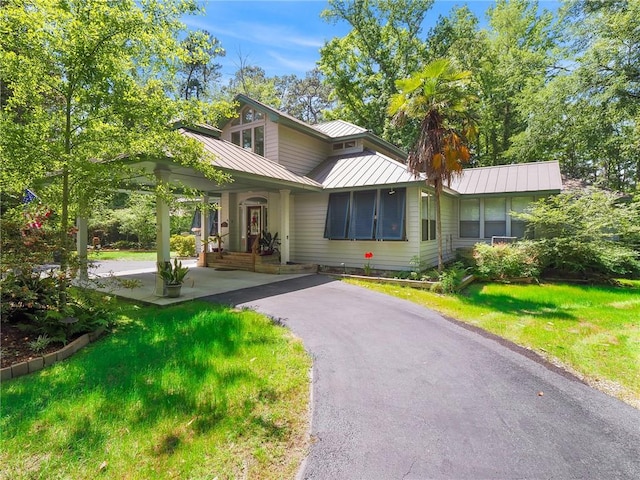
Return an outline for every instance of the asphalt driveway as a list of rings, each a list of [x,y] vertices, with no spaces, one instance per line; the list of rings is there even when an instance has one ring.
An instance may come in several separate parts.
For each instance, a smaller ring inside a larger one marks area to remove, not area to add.
[[[311,276],[208,298],[213,301],[251,307],[283,321],[303,342],[314,359],[312,445],[300,477],[310,479],[417,479],[438,478],[461,479],[589,479],[640,478],[640,411],[554,370],[497,341],[464,328],[431,311],[411,303],[320,276]]]

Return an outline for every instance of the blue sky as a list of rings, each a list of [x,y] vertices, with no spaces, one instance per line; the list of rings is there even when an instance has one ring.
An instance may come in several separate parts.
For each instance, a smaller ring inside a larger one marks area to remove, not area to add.
[[[337,36],[344,36],[349,30],[347,23],[330,24],[320,17],[321,12],[327,7],[327,2],[318,0],[250,0],[207,0],[202,2],[206,11],[206,15],[186,17],[184,21],[190,29],[206,29],[220,40],[227,56],[220,60],[224,83],[237,69],[242,57],[248,64],[261,66],[269,76],[291,74],[302,76],[308,71],[314,68],[320,57],[319,50],[327,40]],[[436,0],[435,4],[428,14],[423,29],[423,36],[436,21],[439,15],[447,15],[453,7],[467,4],[476,15],[484,22],[484,12],[495,2],[483,0]],[[557,0],[541,0],[539,6],[550,9],[557,8]]]

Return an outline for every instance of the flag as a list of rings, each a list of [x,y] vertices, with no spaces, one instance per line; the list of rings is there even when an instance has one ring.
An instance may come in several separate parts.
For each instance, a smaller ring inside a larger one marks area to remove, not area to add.
[[[28,204],[34,201],[39,199],[31,190],[27,188],[25,190],[22,203],[24,204]]]

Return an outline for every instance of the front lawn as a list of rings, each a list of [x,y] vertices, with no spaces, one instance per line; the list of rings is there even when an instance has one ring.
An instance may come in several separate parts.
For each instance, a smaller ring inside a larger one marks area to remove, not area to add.
[[[93,250],[88,252],[88,259],[93,261],[116,260],[141,261],[156,261],[157,255],[156,251],[140,251],[118,250]],[[170,254],[175,257],[175,251]]]
[[[120,479],[209,478],[293,478],[305,453],[310,359],[298,340],[263,316],[250,311],[237,311],[200,302],[166,308],[127,306],[114,333],[81,351],[68,360],[33,375],[2,383],[0,477],[7,479],[36,478],[116,478]]]
[[[556,360],[583,376],[591,384],[640,407],[640,282],[627,282],[625,287],[601,286],[583,286],[564,284],[518,285],[474,283],[459,295],[445,296],[410,288],[351,281],[356,284],[415,302],[493,333],[536,351],[552,360]]]

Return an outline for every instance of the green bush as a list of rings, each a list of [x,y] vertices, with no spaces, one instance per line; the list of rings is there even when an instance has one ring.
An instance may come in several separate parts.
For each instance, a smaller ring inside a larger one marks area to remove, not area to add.
[[[193,235],[184,236],[180,235],[172,235],[170,238],[170,247],[171,251],[175,251],[179,257],[192,257],[196,255],[195,248],[195,236]]]
[[[540,275],[540,271],[539,252],[533,242],[519,242],[512,244],[503,244],[491,245],[484,243],[479,243],[475,245],[473,255],[476,264],[475,273],[479,278],[487,280],[503,280],[509,278],[531,277],[536,278]]]
[[[638,253],[623,244],[611,241],[589,242],[583,242],[577,239],[566,238],[557,238],[543,239],[535,242],[535,248],[540,259],[543,269],[585,275],[623,276],[640,274],[640,259]]]
[[[446,294],[453,293],[457,290],[466,274],[467,270],[461,262],[456,262],[447,268],[441,273],[439,274],[438,281],[432,285],[431,290],[436,293],[442,293]]]

